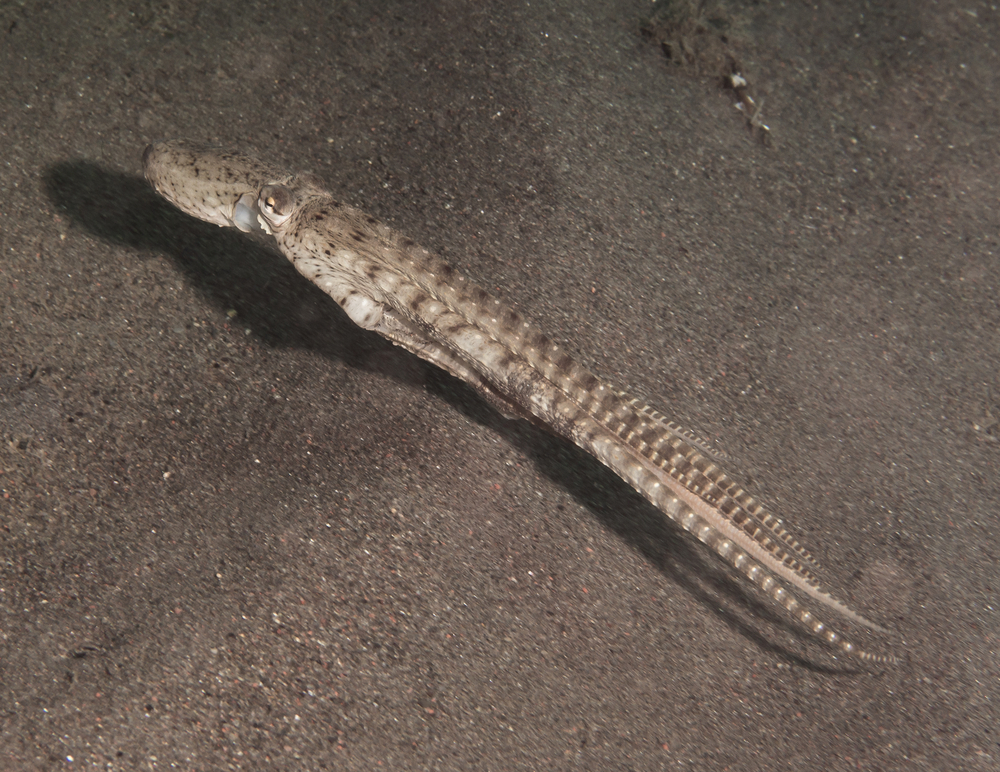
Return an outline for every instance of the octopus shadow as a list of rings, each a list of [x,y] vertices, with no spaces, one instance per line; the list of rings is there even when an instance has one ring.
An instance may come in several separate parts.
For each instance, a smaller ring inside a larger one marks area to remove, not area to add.
[[[304,281],[283,256],[275,250],[232,229],[224,229],[189,217],[156,195],[144,179],[111,171],[86,161],[72,161],[55,164],[44,172],[43,182],[47,196],[68,217],[95,236],[107,242],[140,251],[169,255],[191,285],[224,311],[236,309],[240,325],[249,329],[267,345],[278,347],[304,347],[359,367],[377,350],[392,350],[392,345],[374,336],[364,335],[319,289]]]
[[[51,166],[43,175],[45,190],[51,202],[76,223],[103,241],[137,250],[169,255],[194,287],[222,309],[237,309],[240,322],[271,347],[303,347],[354,367],[368,368],[410,384],[411,365],[384,367],[384,356],[412,358],[380,337],[357,328],[325,294],[302,278],[280,253],[241,234],[190,218],[156,195],[142,178],[107,170],[87,161],[68,161]],[[428,391],[453,405],[470,419],[501,434],[533,458],[541,472],[561,486],[623,540],[732,627],[761,647],[802,666],[818,671],[843,672],[844,665],[831,668],[794,653],[762,631],[767,626],[783,628],[808,637],[747,587],[742,579],[682,533],[659,512],[590,455],[554,435],[525,422],[504,419],[483,402],[471,388],[434,367],[421,363]]]
[[[782,614],[738,573],[705,547],[696,542],[610,470],[577,446],[525,421],[504,419],[478,398],[472,390],[461,386],[469,398],[454,396],[456,380],[442,372],[434,376],[427,390],[437,393],[464,412],[473,420],[496,431],[532,459],[542,474],[562,487],[622,541],[632,547],[675,584],[690,594],[732,629],[761,648],[790,663],[818,673],[841,674],[861,671],[856,663],[833,658],[832,652]]]

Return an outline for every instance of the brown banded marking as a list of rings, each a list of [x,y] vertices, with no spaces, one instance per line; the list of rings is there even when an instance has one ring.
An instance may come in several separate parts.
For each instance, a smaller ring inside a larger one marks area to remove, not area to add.
[[[739,505],[740,510],[730,509],[726,514],[740,523],[747,523],[747,532],[754,536],[759,529],[758,541],[763,544],[762,539],[776,538],[802,562],[816,571],[819,567],[814,557],[797,539],[784,528],[782,521],[769,513],[755,500],[726,475],[722,469],[717,466],[719,477],[712,480]],[[698,451],[709,456],[714,456],[694,435],[681,429],[644,403],[621,392],[616,392],[616,396],[655,423],[654,436],[659,433],[654,442],[647,433],[643,439],[649,449],[647,454],[655,463],[664,463],[667,458],[678,452],[687,457]]]
[[[214,151],[182,142],[149,147],[144,155],[147,175],[162,194],[185,211],[219,225],[232,225],[231,209],[248,188],[260,191],[260,214],[278,235],[280,249],[304,273],[336,297],[354,298],[371,316],[372,329],[474,385],[491,403],[546,423],[593,454],[670,517],[712,549],[816,635],[843,651],[870,661],[894,661],[865,654],[825,625],[781,583],[861,624],[880,629],[822,590],[812,571],[814,559],[785,528],[712,460],[721,458],[710,447],[644,403],[605,385],[526,321],[445,263],[360,211],[340,204],[310,178],[295,178],[246,157]],[[207,176],[225,183],[206,193],[191,181],[192,166],[199,185]]]
[[[727,518],[761,550],[761,555],[782,566],[800,581],[803,589],[817,590],[819,581],[807,565],[812,563],[811,556],[793,539],[774,532],[769,525],[781,525],[779,520],[758,518],[759,506],[750,511],[725,493],[734,486],[725,474],[689,444],[686,437],[657,419],[659,415],[653,410],[638,412],[635,408],[636,401],[612,389],[601,401],[608,424],[613,434],[625,445],[635,444],[633,450],[664,471],[684,489]],[[469,301],[473,292],[479,301],[491,296],[470,284],[460,294],[449,284],[443,292],[437,277],[444,265],[435,259],[425,266],[411,257],[409,263],[418,269],[410,276],[423,292],[443,296],[441,305],[421,302],[410,308],[427,325],[473,341],[481,357],[488,350],[494,365],[510,368],[513,362],[526,360],[566,397],[579,406],[592,392],[596,377],[581,367],[541,333],[512,313],[505,321],[522,323],[510,326],[497,324],[495,314],[484,315],[481,302]],[[544,417],[549,422],[572,428],[574,418],[562,415],[561,398],[552,402],[556,409],[546,411]],[[463,320],[449,325],[442,316],[446,308]],[[633,443],[639,429],[652,432],[640,443]],[[492,380],[500,389],[511,386],[502,377]],[[748,504],[756,503],[738,487],[739,498]],[[381,289],[398,297],[401,286]],[[470,333],[470,328],[478,328],[484,335]],[[582,437],[584,443],[592,442],[589,433]],[[654,439],[658,430],[663,439]]]
[[[643,414],[628,411],[618,393],[602,399],[599,413],[591,412],[624,442],[632,444],[635,449],[707,502],[717,507],[763,547],[804,577],[815,582],[815,577],[807,570],[797,568],[799,560],[815,568],[815,560],[790,534],[772,531],[765,520],[760,518],[729,493],[732,488],[746,504],[753,506],[757,503],[730,479],[723,470],[700,454],[697,448],[691,447],[683,436],[665,431],[662,423],[645,424],[640,432]],[[792,562],[787,559],[785,549],[794,552],[798,560]],[[614,403],[616,396],[619,402],[609,410],[609,402]],[[781,547],[770,537],[781,539]],[[770,522],[781,524],[772,518]]]
[[[661,414],[637,400],[620,393],[601,397],[601,404],[593,407],[594,384],[598,379],[563,352],[543,333],[532,329],[517,316],[513,315],[506,325],[497,325],[493,316],[486,317],[480,312],[489,294],[477,287],[475,299],[449,285],[445,290],[447,301],[455,307],[464,310],[471,306],[472,321],[483,326],[495,327],[508,344],[515,346],[529,356],[533,365],[541,369],[551,381],[576,397],[580,403],[596,415],[598,409],[611,420],[612,415],[624,424],[625,429],[618,432],[623,441],[630,441],[636,432],[637,424],[633,421],[636,411],[666,430],[649,457],[656,463],[656,457],[672,435],[698,446],[696,438],[687,436],[663,418]],[[815,559],[783,526],[780,520],[771,516],[747,494],[740,489],[740,496],[735,500],[745,502],[734,516],[747,525],[744,530],[766,549],[772,549],[772,537],[783,544],[783,548],[793,552],[801,563],[817,568]],[[441,272],[445,264],[431,257],[428,271]]]
[[[545,336],[512,312],[498,325],[495,307],[484,313],[482,303],[469,299],[473,292],[479,301],[490,296],[463,283],[463,292],[456,291],[454,285],[443,285],[438,279],[444,265],[436,260],[425,266],[411,257],[407,262],[417,269],[404,279],[394,271],[374,272],[355,265],[355,273],[364,275],[397,304],[409,295],[412,301],[408,310],[428,328],[435,329],[450,346],[462,341],[464,353],[480,363],[478,368],[496,388],[517,391],[519,398],[529,395],[534,413],[608,463],[595,444],[595,432],[580,432],[583,408],[597,378],[576,363]],[[655,411],[636,411],[634,400],[615,390],[608,390],[602,401],[607,431],[632,452],[663,471],[683,489],[726,518],[762,552],[758,559],[769,559],[800,581],[800,587],[841,611],[844,607],[819,590],[819,583],[811,571],[768,536],[766,524],[725,496],[723,486],[729,487],[728,478],[683,437],[658,420]],[[496,375],[503,370],[524,370],[525,365],[536,373],[527,392],[508,377]],[[555,388],[548,400],[538,401],[537,373]],[[633,445],[634,436],[641,430],[648,439]],[[393,286],[385,286],[382,280],[392,274]],[[641,493],[655,501],[646,490],[636,484]],[[660,442],[654,438],[657,431],[664,437]],[[650,446],[649,439],[655,440],[655,450]]]
[[[732,484],[724,473],[687,443],[686,438],[670,431],[654,418],[635,411],[619,393],[609,389],[603,403],[606,415],[614,416],[615,422],[608,421],[606,427],[620,440],[663,470],[678,483],[729,519],[743,533],[755,542],[765,555],[800,579],[804,587],[817,588],[820,582],[807,564],[811,562],[806,551],[794,540],[780,544],[771,537],[768,525],[725,494]],[[548,337],[526,324],[520,325],[515,344],[501,327],[493,326],[498,334],[479,336],[470,333],[468,325],[477,326],[475,320],[460,312],[473,305],[466,297],[450,298],[454,304],[452,308],[466,323],[452,326],[455,332],[483,347],[488,343],[498,345],[506,351],[494,360],[508,369],[516,354],[525,358],[566,396],[575,400],[593,394],[593,385],[598,379],[561,351]],[[649,442],[635,443],[634,439],[640,428],[656,433],[659,429],[664,438],[656,444],[656,449],[649,448]],[[426,308],[426,302],[411,310],[423,315],[427,323],[441,325],[440,307]],[[420,285],[426,291],[440,291],[433,272],[428,271]],[[448,294],[458,295],[450,284]],[[434,270],[439,271],[442,265],[435,263]],[[517,346],[522,341],[527,341],[526,347]],[[560,421],[571,425],[571,419]],[[546,420],[554,421],[550,414]],[[752,501],[748,495],[743,500]],[[481,296],[490,297],[483,291]]]

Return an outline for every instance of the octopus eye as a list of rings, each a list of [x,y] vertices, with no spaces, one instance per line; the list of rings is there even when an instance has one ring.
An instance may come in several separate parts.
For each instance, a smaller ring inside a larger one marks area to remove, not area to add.
[[[296,199],[292,190],[284,186],[278,185],[268,185],[261,190],[258,201],[262,218],[266,219],[271,226],[279,226],[287,220],[293,213],[296,205]]]

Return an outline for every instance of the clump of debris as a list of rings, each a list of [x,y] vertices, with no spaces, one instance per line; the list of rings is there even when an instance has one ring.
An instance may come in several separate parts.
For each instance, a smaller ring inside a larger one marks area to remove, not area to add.
[[[733,96],[735,106],[743,113],[748,129],[761,141],[767,141],[771,128],[762,121],[763,98],[758,102],[753,98],[751,84],[731,42],[731,37],[737,24],[719,0],[662,0],[651,17],[642,22],[642,34],[660,47],[669,62],[700,77],[708,77]]]

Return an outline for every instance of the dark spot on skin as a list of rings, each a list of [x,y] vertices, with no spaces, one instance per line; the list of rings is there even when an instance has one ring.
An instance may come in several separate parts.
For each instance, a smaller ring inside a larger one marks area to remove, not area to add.
[[[367,239],[365,235],[357,231],[352,231],[350,235],[356,241],[360,243],[367,241]]]
[[[324,250],[325,255],[329,256],[333,255],[330,249],[328,248],[324,249]]]
[[[373,225],[377,224],[377,219],[371,216],[367,216],[366,220],[368,224]]]
[[[651,447],[655,447],[658,441],[660,435],[658,430],[654,427],[650,427],[643,432],[640,436],[641,440]]]
[[[439,268],[439,272],[442,276],[446,277],[450,277],[454,275],[455,269],[451,265],[447,264],[441,264]]]
[[[485,303],[485,301],[489,300],[489,295],[482,288],[476,287],[473,292],[475,299],[481,303]]]
[[[600,384],[599,380],[593,375],[588,373],[580,379],[580,384],[583,389],[589,392],[595,391]]]
[[[640,421],[639,415],[632,413],[625,417],[623,423],[624,427],[620,433],[623,435],[634,430]]]
[[[606,393],[601,400],[601,410],[606,413],[613,413],[617,405],[617,400],[613,395]]]
[[[724,492],[714,484],[710,484],[703,489],[702,495],[706,498],[717,502],[720,497],[724,495]]]
[[[428,298],[428,296],[422,293],[416,295],[411,299],[409,304],[411,309],[417,313],[422,305]]]
[[[320,220],[324,219],[325,212],[321,211],[320,212],[316,212],[313,216],[313,220]]]
[[[536,332],[533,338],[533,345],[537,348],[545,350],[551,346],[551,339],[545,334],[540,332]]]
[[[416,244],[413,240],[405,236],[400,243],[402,247],[407,248],[413,247]]]
[[[568,354],[562,354],[556,363],[557,367],[564,373],[570,373],[575,364],[574,360]]]

